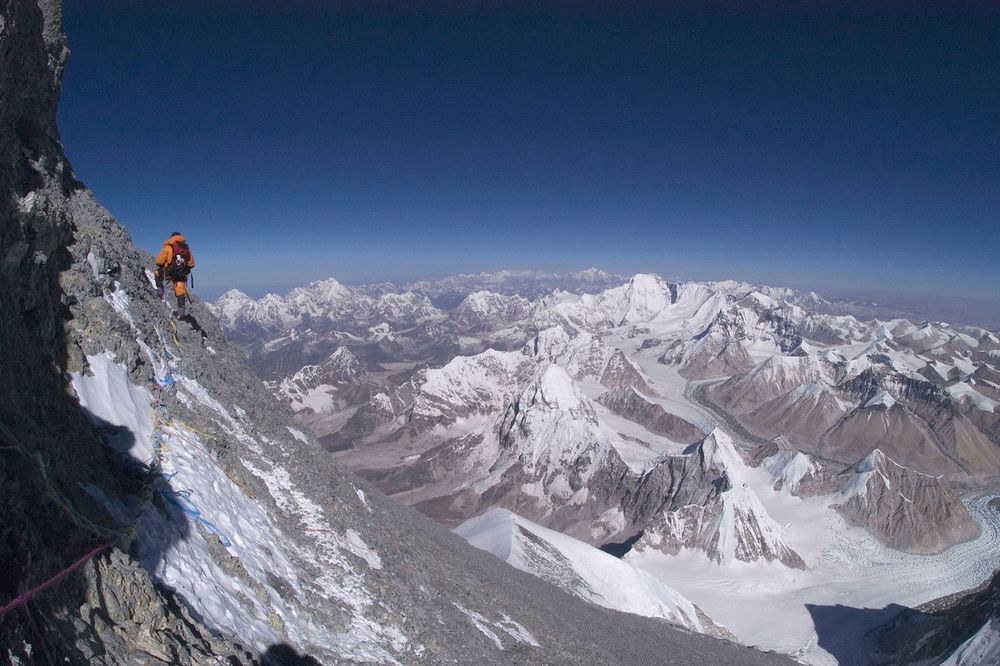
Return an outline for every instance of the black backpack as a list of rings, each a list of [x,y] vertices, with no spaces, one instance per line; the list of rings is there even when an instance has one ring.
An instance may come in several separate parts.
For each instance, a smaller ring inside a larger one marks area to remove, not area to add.
[[[189,248],[186,242],[179,240],[172,241],[173,259],[165,268],[165,273],[170,279],[177,280],[184,280],[190,272],[189,263],[191,255]]]

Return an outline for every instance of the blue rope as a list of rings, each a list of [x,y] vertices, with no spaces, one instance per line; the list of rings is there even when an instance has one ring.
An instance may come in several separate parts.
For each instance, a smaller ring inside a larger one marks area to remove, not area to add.
[[[151,437],[154,453],[148,467],[160,494],[163,498],[202,525],[209,531],[217,535],[224,546],[229,547],[232,543],[219,528],[203,516],[197,506],[190,498],[190,491],[173,491],[168,484],[177,472],[167,474],[162,471],[163,450],[166,440],[159,424],[172,422],[172,418],[163,400],[162,391],[155,409],[160,419]],[[9,440],[13,447],[34,462],[40,472],[48,494],[67,514],[76,525],[94,534],[117,541],[122,539],[131,540],[131,534],[148,504],[141,508],[133,523],[124,530],[112,530],[93,522],[76,510],[69,498],[55,484],[49,475],[46,463],[41,452],[31,452],[24,447],[13,433],[4,423],[0,422],[0,435]],[[162,380],[157,377],[157,385],[168,390],[176,385],[170,363],[173,357],[164,345],[164,356],[166,360],[166,372]],[[136,464],[141,464],[121,454],[125,458]]]
[[[179,492],[167,488],[160,491],[163,498],[199,523],[207,530],[217,535],[221,543],[227,547],[232,546],[231,542],[219,528],[203,516],[200,511],[185,491]]]

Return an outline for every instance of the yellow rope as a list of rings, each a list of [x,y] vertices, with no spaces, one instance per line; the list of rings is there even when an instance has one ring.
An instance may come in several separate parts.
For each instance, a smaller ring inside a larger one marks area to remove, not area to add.
[[[191,426],[185,422],[178,419],[172,419],[172,425],[176,425],[181,427],[194,433],[206,437],[210,438],[214,438],[217,436],[206,433]]]

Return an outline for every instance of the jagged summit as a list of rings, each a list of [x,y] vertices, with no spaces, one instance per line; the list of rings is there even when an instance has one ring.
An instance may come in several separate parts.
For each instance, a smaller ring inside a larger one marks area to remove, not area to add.
[[[696,455],[703,471],[714,467],[723,470],[727,475],[739,477],[743,472],[746,465],[741,455],[735,447],[731,437],[723,431],[717,428],[711,432],[699,443],[692,446],[690,450],[692,454]]]

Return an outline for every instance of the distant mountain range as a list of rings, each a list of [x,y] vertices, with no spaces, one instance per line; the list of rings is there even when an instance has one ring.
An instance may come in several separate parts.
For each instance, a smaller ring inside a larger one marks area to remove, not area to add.
[[[857,557],[870,540],[893,552],[948,558],[953,546],[983,541],[983,516],[968,509],[968,498],[1000,481],[1000,335],[990,328],[872,316],[857,304],[830,301],[812,293],[735,282],[679,282],[642,274],[626,278],[591,270],[564,276],[527,272],[472,275],[402,286],[348,287],[331,280],[256,300],[231,290],[213,306],[231,337],[240,341],[256,370],[337,458],[390,494],[498,553],[493,537],[522,553],[507,560],[543,578],[578,581],[563,587],[585,598],[608,598],[572,562],[591,544],[642,562],[703,557],[707,565],[737,573],[742,565],[777,567],[828,585],[868,566]],[[680,594],[684,601],[665,614],[689,628],[695,625],[677,609],[695,603],[705,627],[724,625],[742,639],[741,624],[721,621],[714,610]],[[794,519],[796,505],[828,529],[820,533]],[[642,607],[655,592],[643,584],[630,603]],[[660,579],[668,588],[683,581]]]

